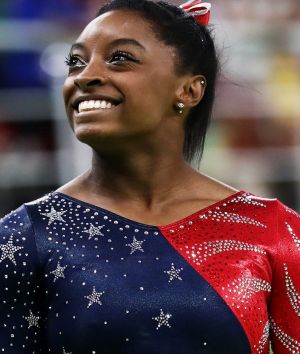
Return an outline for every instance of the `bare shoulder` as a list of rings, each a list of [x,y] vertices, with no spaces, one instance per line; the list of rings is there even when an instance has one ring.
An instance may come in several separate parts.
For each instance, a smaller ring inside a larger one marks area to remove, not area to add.
[[[238,192],[239,190],[220,181],[203,173],[195,171],[193,188],[197,194],[202,199],[207,200],[211,200],[212,202],[216,202],[225,199]]]
[[[75,198],[79,198],[81,195],[84,188],[85,181],[86,177],[86,173],[83,174],[75,178],[57,189],[56,192],[59,192]]]

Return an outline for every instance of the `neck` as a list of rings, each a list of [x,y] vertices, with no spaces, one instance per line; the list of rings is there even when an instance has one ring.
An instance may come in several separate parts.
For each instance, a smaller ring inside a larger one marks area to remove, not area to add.
[[[182,182],[185,181],[185,186],[187,176],[191,174],[191,168],[184,160],[181,154],[163,154],[152,156],[148,154],[138,153],[131,155],[113,157],[100,155],[94,152],[92,168],[84,175],[85,183],[90,190],[94,195],[100,195],[104,197],[111,198],[119,202],[131,200],[132,202],[147,208],[158,204],[162,204],[171,197],[183,191]]]

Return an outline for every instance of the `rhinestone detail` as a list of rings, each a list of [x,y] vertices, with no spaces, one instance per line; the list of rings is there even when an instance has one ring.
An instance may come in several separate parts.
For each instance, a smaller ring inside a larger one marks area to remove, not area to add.
[[[289,301],[294,311],[295,311],[298,316],[300,316],[300,293],[296,291],[294,284],[288,272],[288,268],[286,264],[284,264],[285,280],[286,290]]]
[[[250,251],[262,254],[267,254],[264,250],[257,246],[252,244],[240,241],[230,240],[218,240],[214,241],[211,241],[200,244],[196,243],[190,247],[187,245],[184,247],[186,248],[185,252],[187,255],[188,259],[192,259],[195,264],[199,265],[207,260],[208,258],[223,252],[234,251]]]
[[[290,336],[279,327],[274,320],[274,319],[271,318],[270,320],[271,324],[271,328],[273,332],[277,338],[282,344],[284,347],[288,349],[291,353],[296,354],[300,354],[300,342]]]

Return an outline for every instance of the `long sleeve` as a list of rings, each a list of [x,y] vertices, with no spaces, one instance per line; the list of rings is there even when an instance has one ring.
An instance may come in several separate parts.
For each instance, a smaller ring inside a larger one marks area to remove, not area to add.
[[[271,341],[274,354],[300,353],[300,216],[294,211],[279,203],[278,222],[278,246],[276,256],[276,263],[273,275],[272,288],[272,294],[270,300]]]
[[[43,352],[42,325],[43,320],[41,307],[42,301],[39,269],[40,269],[34,234],[30,220],[24,205],[0,220],[0,352],[19,354],[39,353]]]

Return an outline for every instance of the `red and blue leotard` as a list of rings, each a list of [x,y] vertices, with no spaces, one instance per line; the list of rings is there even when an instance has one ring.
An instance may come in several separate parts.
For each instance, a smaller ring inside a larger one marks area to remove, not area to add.
[[[0,227],[0,353],[131,354],[268,354],[270,339],[274,354],[300,353],[300,216],[276,200],[264,199],[245,192],[238,192],[230,197],[169,225],[159,227],[142,224],[54,191],[41,199],[24,205],[1,220]]]

